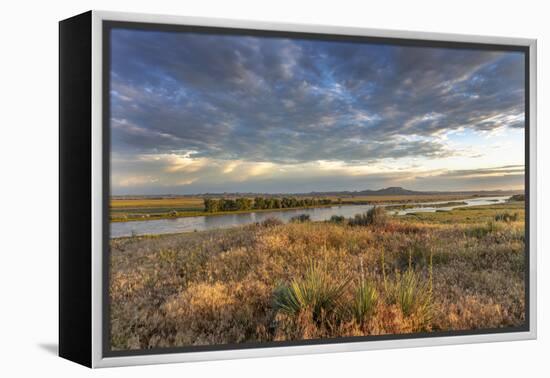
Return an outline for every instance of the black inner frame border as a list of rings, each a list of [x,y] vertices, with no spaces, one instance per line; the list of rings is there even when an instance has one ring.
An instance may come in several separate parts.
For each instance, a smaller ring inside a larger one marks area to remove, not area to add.
[[[102,357],[114,357],[165,354],[283,347],[336,344],[356,342],[398,340],[455,336],[479,335],[524,332],[530,332],[530,235],[529,231],[530,215],[530,77],[530,47],[517,45],[444,41],[435,41],[431,40],[332,34],[308,32],[279,31],[223,27],[200,26],[106,20],[102,22],[102,175],[103,182],[102,195],[103,228],[102,253],[102,353]],[[332,41],[365,44],[381,44],[435,48],[520,52],[524,54],[524,123],[525,181],[524,185],[525,201],[525,320],[523,325],[515,327],[446,331],[425,332],[401,334],[341,337],[337,338],[229,344],[191,346],[111,351],[110,297],[109,292],[110,260],[109,246],[110,234],[109,204],[110,200],[110,166],[111,160],[110,131],[110,117],[111,29],[123,29],[147,31],[244,36]]]

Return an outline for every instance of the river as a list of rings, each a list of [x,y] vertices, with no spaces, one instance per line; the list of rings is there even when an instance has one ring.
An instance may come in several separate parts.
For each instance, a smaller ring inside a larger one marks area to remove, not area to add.
[[[312,221],[325,221],[335,215],[349,218],[369,210],[374,205],[342,205],[336,206],[319,208],[293,209],[278,211],[268,211],[217,215],[213,216],[200,216],[142,221],[120,222],[114,222],[110,224],[111,230],[111,238],[123,237],[132,235],[161,234],[200,231],[221,228],[225,228],[259,222],[271,217],[276,217],[287,223],[294,216],[307,213]],[[419,202],[423,207],[411,208],[405,210],[393,211],[398,215],[419,212],[434,212],[438,210],[448,211],[458,207],[465,207],[501,203],[505,202],[510,196],[501,196],[497,197],[484,197],[459,200],[457,202],[466,202],[466,205],[461,205],[446,207],[428,207],[432,205],[450,202],[451,201]]]

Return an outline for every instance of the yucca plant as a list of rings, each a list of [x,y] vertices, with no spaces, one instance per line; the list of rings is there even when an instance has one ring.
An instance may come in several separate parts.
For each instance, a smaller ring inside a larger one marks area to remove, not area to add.
[[[378,293],[375,287],[369,282],[363,279],[362,278],[356,290],[354,299],[353,304],[353,314],[358,323],[361,323],[372,316],[375,312],[378,301]]]
[[[431,283],[422,281],[414,271],[410,269],[402,274],[398,274],[393,285],[391,285],[389,296],[391,304],[397,304],[405,316],[417,315],[423,318],[429,318],[431,310]]]
[[[323,268],[317,264],[312,263],[302,278],[292,280],[289,286],[284,285],[279,287],[275,292],[274,306],[277,310],[290,315],[296,315],[303,311],[311,311],[312,316],[314,321],[319,322],[324,314],[329,314],[334,312],[338,309],[339,302],[348,284],[349,280],[342,280],[338,281],[331,278]]]

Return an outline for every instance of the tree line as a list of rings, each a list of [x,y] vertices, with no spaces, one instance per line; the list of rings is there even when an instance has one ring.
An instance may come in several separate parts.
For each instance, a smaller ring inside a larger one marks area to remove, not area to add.
[[[286,197],[281,198],[271,197],[257,197],[253,199],[249,198],[226,199],[222,198],[218,199],[204,198],[204,204],[205,212],[213,212],[234,211],[260,209],[274,209],[291,208],[312,207],[322,205],[329,205],[333,203],[332,199],[324,198],[308,198]]]

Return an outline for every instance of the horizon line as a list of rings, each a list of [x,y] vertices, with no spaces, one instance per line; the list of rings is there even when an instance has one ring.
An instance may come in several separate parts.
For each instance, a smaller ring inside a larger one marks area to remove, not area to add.
[[[390,189],[399,189],[404,191],[415,192],[411,194],[399,194],[402,195],[429,194],[439,193],[440,194],[478,193],[495,192],[513,192],[520,191],[525,192],[525,188],[507,189],[494,189],[472,190],[414,190],[401,187],[385,187],[378,189],[346,190],[319,191],[299,192],[256,192],[252,191],[248,192],[244,191],[230,192],[203,192],[183,194],[173,193],[143,194],[132,194],[128,193],[124,194],[110,194],[110,197],[135,196],[194,196],[217,195],[243,195],[248,194],[261,195],[301,195],[316,194],[345,193],[378,192]]]

